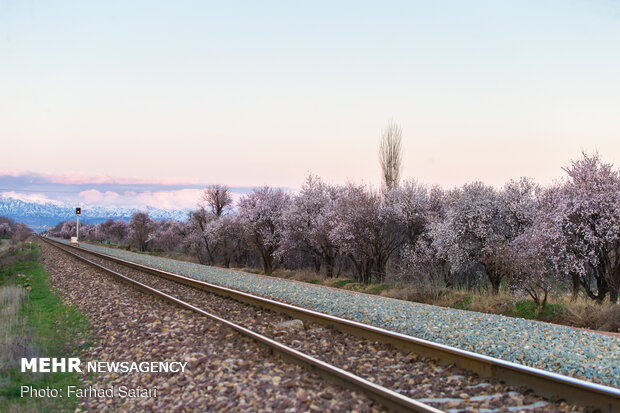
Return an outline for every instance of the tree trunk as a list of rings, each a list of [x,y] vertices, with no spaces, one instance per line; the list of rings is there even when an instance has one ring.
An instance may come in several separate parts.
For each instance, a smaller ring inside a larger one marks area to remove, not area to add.
[[[331,257],[327,256],[326,258],[325,256],[326,272],[326,276],[329,278],[333,278],[334,274],[334,259]]]
[[[314,265],[315,271],[316,273],[320,273],[321,264],[321,260],[320,257],[316,256],[314,258]]]
[[[577,299],[579,292],[580,283],[579,276],[576,272],[571,272],[572,284],[572,290],[571,301],[575,301]]]
[[[261,242],[261,238],[259,234],[255,233],[253,237],[253,241],[259,252],[263,261],[264,274],[268,275],[272,273],[273,269],[273,257],[271,248],[265,245]]]
[[[584,279],[580,276],[580,281],[585,290],[587,295],[592,299],[594,299],[597,304],[602,304],[606,296],[609,291],[609,287],[604,278],[596,276],[596,280],[597,288],[597,292],[595,295],[590,287],[589,283]]]
[[[493,271],[487,274],[487,275],[492,287],[492,291],[493,295],[497,295],[499,292],[499,290],[501,278],[496,271]]]
[[[610,269],[611,277],[608,283],[610,292],[610,303],[617,304],[618,300],[620,285],[620,266],[616,265],[615,268]]]
[[[215,263],[214,256],[214,251],[210,248],[209,247],[208,239],[207,237],[203,237],[203,240],[205,244],[205,249],[207,253],[209,264],[209,265],[213,265]]]
[[[440,265],[441,265],[441,272],[443,279],[446,288],[452,288],[453,286],[453,279],[450,272],[450,267],[447,261],[442,261]]]
[[[371,283],[372,270],[373,264],[372,266],[372,261],[366,261],[363,266],[363,283],[367,285]]]
[[[357,262],[356,260],[351,257],[350,256],[351,262],[352,262],[355,269],[355,274],[358,282],[363,282],[363,276],[364,271],[363,268],[362,263]]]
[[[388,266],[389,258],[385,258],[387,259],[381,259],[381,260],[378,264],[377,269],[378,277],[377,281],[380,283],[384,282],[386,278],[388,270]]]
[[[273,258],[270,254],[266,252],[262,252],[261,254],[263,259],[263,263],[264,273],[267,275],[271,274],[273,270]]]

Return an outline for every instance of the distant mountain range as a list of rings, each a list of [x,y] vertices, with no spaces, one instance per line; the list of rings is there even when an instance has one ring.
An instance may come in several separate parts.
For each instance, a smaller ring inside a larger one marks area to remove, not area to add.
[[[28,225],[33,231],[42,231],[60,222],[75,218],[75,207],[58,203],[42,203],[28,202],[11,198],[0,198],[0,215]],[[183,221],[188,219],[189,210],[167,210],[148,207],[142,209],[120,208],[81,205],[81,211],[80,222],[87,224],[96,224],[105,221],[110,218],[116,220],[120,219],[128,221],[134,212],[141,211],[148,212],[151,219],[160,220],[173,219]]]

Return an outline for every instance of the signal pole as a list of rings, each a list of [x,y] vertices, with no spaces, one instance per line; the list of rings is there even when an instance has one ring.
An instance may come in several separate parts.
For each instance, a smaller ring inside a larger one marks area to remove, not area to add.
[[[81,213],[81,209],[82,208],[78,207],[76,209],[76,239],[79,245],[79,216]]]

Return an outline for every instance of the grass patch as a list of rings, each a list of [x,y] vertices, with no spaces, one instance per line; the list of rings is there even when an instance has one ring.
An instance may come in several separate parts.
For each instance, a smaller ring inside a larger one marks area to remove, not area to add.
[[[74,411],[77,405],[76,397],[50,398],[22,398],[20,392],[22,384],[36,388],[65,388],[69,385],[79,385],[79,377],[77,373],[20,373],[20,357],[76,357],[82,349],[90,345],[87,318],[73,307],[63,304],[57,294],[50,289],[49,280],[41,264],[37,248],[24,244],[15,250],[16,261],[0,270],[0,289],[13,297],[10,304],[2,307],[7,313],[2,315],[10,318],[10,326],[1,339],[14,345],[0,347],[0,356],[3,361],[0,371],[0,411],[12,412],[47,411]],[[22,291],[22,298],[15,300],[19,294],[14,291]]]
[[[373,285],[367,288],[364,292],[370,294],[375,294],[377,295],[390,288],[391,288],[391,286],[387,284],[376,284],[378,285]]]
[[[517,317],[527,319],[534,319],[536,316],[536,310],[535,303],[530,300],[525,300],[517,303],[512,307],[506,311],[506,315],[513,317]]]
[[[565,310],[565,305],[562,303],[548,303],[544,310],[539,313],[538,318],[542,317],[547,318],[552,321],[560,317],[564,314]]]
[[[332,288],[333,287],[338,288],[342,288],[346,285],[349,284],[356,283],[356,281],[351,279],[338,279],[331,283]]]
[[[561,320],[564,313],[565,305],[561,303],[548,303],[543,310],[537,310],[533,300],[524,300],[518,302],[512,307],[505,311],[504,315],[528,319],[533,319],[545,321],[552,321]]]
[[[564,308],[563,317],[569,325],[580,327],[608,331],[620,333],[620,304],[611,304],[606,302],[601,305],[593,303],[591,300],[581,297],[575,300],[568,300],[566,297],[561,303],[565,305]]]
[[[466,294],[457,299],[452,306],[453,308],[458,309],[468,309],[468,308],[472,301],[472,297],[470,294]]]

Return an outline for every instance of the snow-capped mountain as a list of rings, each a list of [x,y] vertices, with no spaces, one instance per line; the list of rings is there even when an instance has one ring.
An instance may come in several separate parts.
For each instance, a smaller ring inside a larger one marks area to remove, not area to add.
[[[8,217],[25,224],[35,231],[43,230],[60,222],[75,218],[75,207],[59,203],[43,203],[29,202],[17,199],[5,197],[0,197],[0,216]],[[129,220],[132,214],[138,211],[147,212],[152,219],[161,220],[173,219],[183,221],[188,219],[189,210],[168,210],[149,207],[139,209],[129,208],[106,207],[83,205],[79,205],[81,209],[80,221],[86,224],[94,224],[102,222],[110,218],[115,219]]]

